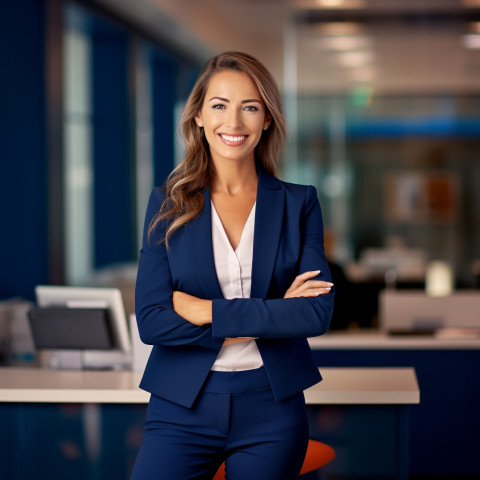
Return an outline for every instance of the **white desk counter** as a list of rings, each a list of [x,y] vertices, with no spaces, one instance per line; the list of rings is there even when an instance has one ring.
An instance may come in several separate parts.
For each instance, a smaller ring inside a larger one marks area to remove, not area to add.
[[[323,377],[323,381],[305,391],[305,399],[307,404],[393,404],[397,405],[404,404],[420,404],[420,392],[414,368],[342,368],[322,367],[320,370]]]
[[[141,374],[127,371],[62,371],[28,368],[0,368],[0,465],[6,468],[6,477],[21,480],[41,478],[80,480],[86,478],[127,478],[141,442],[146,405],[150,395],[138,388]],[[386,478],[408,479],[409,453],[409,413],[413,404],[419,404],[420,394],[414,368],[331,368],[321,367],[323,381],[307,390],[305,394],[311,437],[321,439],[326,437],[337,453],[336,459],[329,467],[333,475],[350,478],[352,473],[361,474],[372,464]],[[382,452],[382,465],[378,466],[378,451]],[[73,462],[68,456],[72,451],[77,453]]]
[[[60,371],[39,369],[13,368],[0,368],[0,402],[31,403],[147,403],[150,394],[138,388],[141,374],[127,371]],[[306,404],[419,404],[420,394],[414,368],[320,368],[324,381],[305,391]]]
[[[125,371],[67,371],[30,368],[0,368],[0,402],[59,403],[147,403],[150,395],[137,387],[141,377],[140,373]]]
[[[480,337],[476,336],[452,336],[400,335],[388,335],[384,333],[376,331],[360,331],[355,333],[345,332],[330,332],[322,336],[310,338],[309,342],[311,349],[357,349],[361,350],[366,349],[396,349],[437,350],[449,350],[480,349]]]

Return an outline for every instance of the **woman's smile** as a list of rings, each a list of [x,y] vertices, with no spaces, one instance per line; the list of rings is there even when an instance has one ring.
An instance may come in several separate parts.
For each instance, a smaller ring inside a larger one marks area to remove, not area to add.
[[[225,134],[221,133],[219,136],[223,142],[227,145],[232,146],[237,146],[242,145],[245,141],[247,139],[248,135],[229,134]]]

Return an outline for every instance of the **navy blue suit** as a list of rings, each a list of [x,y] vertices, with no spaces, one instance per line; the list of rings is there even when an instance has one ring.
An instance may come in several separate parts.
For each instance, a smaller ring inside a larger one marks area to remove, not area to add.
[[[306,271],[321,270],[319,280],[332,281],[323,249],[323,228],[322,215],[315,188],[282,182],[259,169],[252,269],[251,298],[227,300],[223,298],[215,270],[212,242],[210,194],[208,189],[204,192],[205,204],[200,215],[186,226],[176,231],[170,240],[170,249],[159,243],[164,233],[165,226],[159,228],[148,241],[146,233],[152,217],[157,213],[164,198],[162,191],[159,187],[152,192],[147,209],[143,244],[140,257],[136,289],[136,313],[140,336],[143,342],[154,345],[140,386],[154,395],[186,407],[192,407],[202,388],[225,338],[230,337],[255,337],[275,399],[280,401],[298,393],[321,380],[306,338],[323,334],[327,330],[333,309],[333,292],[313,298],[282,298],[297,275]],[[213,325],[196,326],[185,320],[172,309],[172,293],[175,289],[201,298],[212,300]]]

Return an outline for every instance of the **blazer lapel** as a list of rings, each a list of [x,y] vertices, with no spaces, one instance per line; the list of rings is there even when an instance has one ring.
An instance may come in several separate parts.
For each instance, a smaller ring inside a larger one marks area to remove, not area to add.
[[[284,212],[284,192],[277,179],[258,169],[258,182],[255,217],[255,226],[252,269],[251,298],[265,298],[267,295],[276,258],[281,234]],[[193,268],[205,298],[224,298],[217,278],[213,254],[210,192],[207,188],[204,193],[205,203],[201,213],[184,231],[188,236],[188,241]]]
[[[285,193],[277,179],[269,175],[259,168],[258,171],[258,182],[255,217],[255,227],[252,270],[251,298],[266,298],[268,291],[274,266],[280,239],[283,221],[284,211],[284,199]]]
[[[188,236],[188,242],[190,249],[190,253],[192,260],[192,266],[195,272],[197,279],[206,298],[223,298],[223,296],[216,273],[213,254],[212,229],[211,216],[211,202],[209,188],[204,193],[205,202],[201,214],[184,230]]]

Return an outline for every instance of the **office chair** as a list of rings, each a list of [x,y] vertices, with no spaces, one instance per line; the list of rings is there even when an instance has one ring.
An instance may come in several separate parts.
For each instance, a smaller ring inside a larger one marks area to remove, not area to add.
[[[329,463],[335,458],[335,452],[333,448],[326,444],[310,438],[304,462],[300,473],[300,477],[305,474],[315,471]],[[222,464],[216,474],[213,480],[225,480],[225,464]]]

